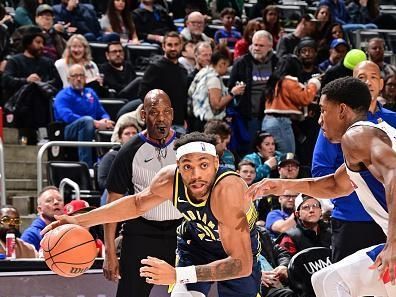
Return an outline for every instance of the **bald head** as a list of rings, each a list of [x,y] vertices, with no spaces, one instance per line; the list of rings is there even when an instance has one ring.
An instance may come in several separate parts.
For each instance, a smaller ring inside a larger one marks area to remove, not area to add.
[[[83,66],[79,64],[74,64],[69,68],[68,77],[68,81],[71,87],[76,90],[82,90],[85,86],[85,78],[86,80],[85,74],[85,70]]]
[[[69,76],[75,73],[85,73],[84,67],[81,65],[76,63],[76,64],[71,65],[68,72],[69,74]]]
[[[191,34],[195,35],[199,35],[203,33],[205,23],[205,19],[203,15],[199,12],[198,11],[194,11],[189,14],[187,18],[186,24]]]
[[[144,99],[144,108],[147,112],[147,109],[153,105],[157,104],[160,101],[167,105],[171,107],[171,102],[169,97],[163,90],[159,89],[153,89],[147,93]]]
[[[371,61],[362,61],[354,67],[353,73],[353,77],[357,78],[366,84],[369,88],[372,99],[372,103],[370,106],[370,110],[371,112],[375,111],[378,97],[382,89],[384,83],[381,74],[379,66],[375,63]]]

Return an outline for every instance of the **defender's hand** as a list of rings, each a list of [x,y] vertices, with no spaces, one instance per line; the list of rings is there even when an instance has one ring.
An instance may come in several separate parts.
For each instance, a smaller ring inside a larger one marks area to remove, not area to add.
[[[56,215],[54,216],[56,220],[56,221],[53,222],[46,226],[40,233],[42,235],[46,234],[47,232],[56,228],[59,226],[66,224],[77,224],[78,226],[78,223],[75,217],[66,215]]]
[[[285,182],[280,179],[263,179],[263,180],[254,184],[250,186],[245,194],[245,197],[249,199],[254,200],[262,196],[266,196],[271,194],[276,195],[278,196],[283,194],[285,190],[284,183]]]
[[[176,269],[170,265],[166,262],[157,258],[148,256],[147,259],[140,260],[143,265],[146,265],[140,268],[140,276],[146,278],[146,282],[151,284],[162,285],[168,285],[176,283]]]
[[[392,242],[387,242],[384,248],[378,255],[375,261],[369,268],[372,269],[377,269],[379,273],[379,277],[384,283],[388,283],[390,281],[392,285],[395,285],[396,273],[396,245],[391,243]]]
[[[110,280],[111,281],[117,282],[121,277],[119,273],[119,262],[117,257],[115,251],[110,252],[106,253],[106,257],[104,258],[103,267],[103,273],[106,279]]]

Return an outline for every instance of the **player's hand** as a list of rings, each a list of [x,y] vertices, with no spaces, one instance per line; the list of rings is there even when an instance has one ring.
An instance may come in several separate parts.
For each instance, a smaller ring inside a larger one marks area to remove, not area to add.
[[[56,221],[53,222],[46,226],[40,233],[41,235],[45,235],[47,232],[56,228],[59,226],[66,224],[76,224],[78,225],[77,219],[73,216],[63,215],[56,215],[54,216],[56,220]]]
[[[369,268],[372,269],[377,269],[379,273],[379,277],[385,284],[389,282],[393,285],[395,285],[396,273],[396,246],[390,242],[387,242],[384,247],[384,249],[380,252],[375,261]]]
[[[150,284],[163,285],[168,285],[176,283],[176,269],[170,265],[166,262],[157,258],[148,256],[146,259],[141,260],[141,263],[146,265],[140,268],[140,276],[146,278],[146,282]]]
[[[104,258],[103,267],[103,271],[105,278],[111,281],[115,281],[116,282],[121,278],[119,272],[119,262],[117,257],[115,251],[110,252],[106,253],[106,257]]]
[[[245,194],[245,198],[247,198],[251,200],[254,200],[262,196],[266,196],[271,194],[276,195],[281,195],[284,193],[285,189],[283,182],[281,179],[264,179],[254,184],[249,187]]]

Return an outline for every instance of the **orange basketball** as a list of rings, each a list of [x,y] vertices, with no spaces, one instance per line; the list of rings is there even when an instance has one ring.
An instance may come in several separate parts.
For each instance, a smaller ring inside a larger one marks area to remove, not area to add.
[[[82,274],[92,266],[97,255],[97,250],[94,238],[92,236],[87,229],[77,225],[71,224],[66,224],[56,228],[45,235],[41,243],[45,261],[47,265],[52,271],[61,276],[68,277],[74,277]]]

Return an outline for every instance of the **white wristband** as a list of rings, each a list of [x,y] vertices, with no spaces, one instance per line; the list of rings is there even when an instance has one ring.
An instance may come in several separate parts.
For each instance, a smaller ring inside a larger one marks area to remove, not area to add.
[[[195,283],[197,282],[197,278],[195,266],[189,266],[185,267],[176,267],[176,283],[179,284]]]

